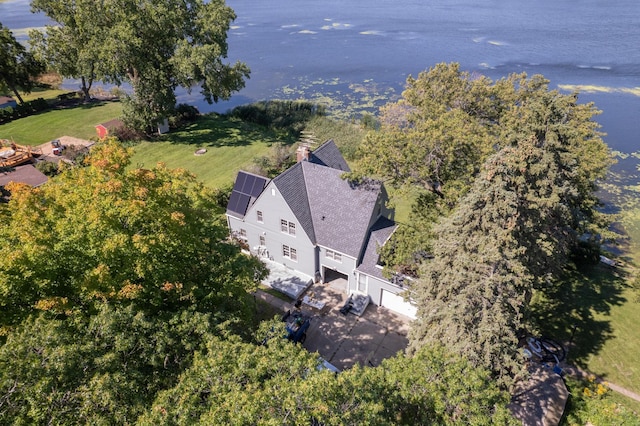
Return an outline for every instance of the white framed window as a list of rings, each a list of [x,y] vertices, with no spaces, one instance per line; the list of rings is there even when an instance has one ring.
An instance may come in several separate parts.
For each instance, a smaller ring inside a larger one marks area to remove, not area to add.
[[[368,276],[364,274],[360,273],[359,272],[358,277],[357,290],[362,293],[367,293]]]
[[[287,221],[288,220],[282,219],[281,220],[281,232],[290,234],[291,235],[295,236],[296,234],[296,227],[295,223]]]
[[[341,254],[336,252],[332,250],[327,249],[325,253],[325,257],[331,259],[332,259],[337,262],[341,262],[342,261]]]
[[[263,215],[262,211],[257,210],[259,211],[256,212],[257,216],[257,220],[259,223],[263,223]]]
[[[266,239],[264,235],[260,235],[259,238],[259,245],[262,246],[266,246]]]
[[[287,258],[292,260],[293,261],[297,261],[297,250],[286,245],[282,245],[282,253],[284,258]]]
[[[247,238],[247,233],[245,229],[240,229],[239,232],[239,237],[246,240]]]

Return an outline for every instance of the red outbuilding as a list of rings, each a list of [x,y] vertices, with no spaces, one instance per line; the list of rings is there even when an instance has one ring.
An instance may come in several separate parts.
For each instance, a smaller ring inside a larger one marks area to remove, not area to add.
[[[113,130],[120,128],[124,126],[124,124],[121,120],[117,119],[113,119],[106,122],[99,124],[95,126],[97,134],[100,139],[107,137]]]

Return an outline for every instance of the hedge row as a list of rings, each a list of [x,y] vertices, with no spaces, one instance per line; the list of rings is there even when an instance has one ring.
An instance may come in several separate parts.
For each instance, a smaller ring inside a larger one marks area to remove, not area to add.
[[[28,116],[48,109],[51,107],[45,99],[41,98],[38,98],[34,100],[25,102],[14,107],[9,107],[0,109],[0,124],[6,123],[16,119]]]

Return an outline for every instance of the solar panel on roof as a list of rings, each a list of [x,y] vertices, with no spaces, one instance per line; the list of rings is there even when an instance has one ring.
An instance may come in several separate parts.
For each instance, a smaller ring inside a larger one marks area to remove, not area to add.
[[[263,177],[250,174],[240,171],[237,176],[227,208],[227,210],[244,216],[251,200],[257,198],[263,191],[268,179]]]
[[[257,198],[262,192],[264,188],[266,183],[266,179],[262,178],[257,178],[254,182],[253,186],[249,194],[250,195]]]
[[[251,193],[251,189],[255,181],[255,176],[251,175],[247,175],[242,188],[241,192],[244,194],[249,194]]]
[[[233,190],[233,191],[237,191],[241,192],[243,186],[247,176],[245,173],[239,172],[234,185]]]
[[[240,195],[237,191],[233,191],[230,196],[227,207],[228,212],[229,211],[236,212],[237,209],[238,199]]]
[[[240,193],[236,191],[233,191],[230,197],[228,205],[227,210],[241,215],[245,214],[251,197],[248,195]]]

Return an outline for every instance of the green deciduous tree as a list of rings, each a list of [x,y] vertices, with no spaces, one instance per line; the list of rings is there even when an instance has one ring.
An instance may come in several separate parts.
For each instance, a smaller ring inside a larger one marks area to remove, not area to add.
[[[132,424],[150,405],[159,391],[173,386],[181,372],[191,364],[194,351],[202,349],[215,331],[211,315],[187,309],[182,312],[151,316],[139,311],[133,306],[120,306],[103,302],[92,317],[76,316],[65,318],[54,318],[47,313],[31,317],[6,337],[6,341],[0,348],[0,424]]]
[[[596,210],[599,200],[594,196],[595,182],[602,177],[609,163],[608,150],[602,141],[593,117],[599,113],[592,104],[578,104],[576,94],[565,95],[548,89],[548,81],[539,75],[529,78],[524,74],[515,74],[494,82],[485,77],[461,71],[457,64],[439,64],[415,78],[409,78],[401,100],[381,109],[381,130],[370,133],[362,146],[363,160],[358,174],[376,174],[390,180],[393,185],[414,188],[418,193],[409,226],[396,233],[385,254],[388,263],[403,271],[414,272],[416,258],[422,258],[420,254],[431,249],[434,218],[448,215],[461,197],[468,191],[483,163],[491,154],[533,135],[549,144],[556,144],[555,152],[560,163],[573,171],[562,176],[578,194],[573,199],[576,215],[570,220],[576,232],[603,230],[602,221]]]
[[[101,71],[104,59],[100,53],[101,45],[99,17],[96,2],[88,0],[65,1],[33,0],[31,4],[33,12],[42,12],[59,24],[54,26],[47,26],[45,31],[37,30],[31,30],[29,34],[32,50],[40,58],[53,70],[65,77],[79,79],[85,100],[90,100],[90,91],[94,81],[104,77]]]
[[[182,375],[176,387],[162,392],[141,420],[140,424],[297,424],[350,425],[373,424],[379,425],[448,424],[513,424],[506,408],[508,397],[489,381],[487,373],[474,368],[458,357],[442,350],[423,350],[410,359],[401,355],[383,362],[378,368],[363,368],[356,366],[337,375],[326,370],[318,370],[318,357],[282,339],[271,338],[267,346],[257,346],[245,343],[215,340],[210,342],[207,350],[197,354],[193,366]],[[273,322],[270,326],[282,334],[285,330]]]
[[[64,70],[88,77],[94,76],[106,82],[118,84],[129,83],[134,91],[125,100],[125,119],[132,127],[142,130],[151,128],[162,119],[168,117],[175,105],[174,91],[177,87],[192,88],[199,85],[203,96],[209,103],[229,98],[232,92],[241,89],[249,75],[249,68],[239,61],[232,65],[222,62],[227,56],[228,47],[226,39],[230,24],[235,18],[234,12],[221,0],[206,1],[200,0],[164,0],[158,1],[106,0],[98,3],[86,1],[34,0],[34,10],[43,11],[62,27],[51,31],[50,36],[33,40],[57,52],[49,57],[53,61],[60,52],[67,52],[72,61],[64,62]]]
[[[0,24],[0,88],[3,85],[15,95],[22,105],[23,100],[18,90],[29,93],[33,87],[34,83],[33,79],[43,72],[44,68],[41,62],[35,59],[33,55],[22,45],[17,41],[10,30]]]
[[[521,372],[517,332],[528,327],[529,302],[535,290],[554,285],[584,240],[607,233],[607,217],[598,211],[597,180],[603,178],[611,161],[594,116],[600,112],[591,104],[580,104],[575,93],[566,95],[549,89],[547,80],[540,76],[513,75],[495,82],[483,77],[461,72],[456,64],[440,64],[415,78],[409,78],[402,100],[383,108],[380,131],[371,133],[363,147],[363,168],[358,173],[373,173],[387,178],[399,186],[419,188],[411,220],[387,245],[387,262],[398,270],[422,276],[412,284],[412,294],[418,305],[418,317],[411,334],[412,349],[436,343],[444,345],[465,356],[475,365],[489,369],[502,386],[509,387]],[[432,253],[433,260],[424,261],[426,253]]]
[[[129,153],[114,141],[94,147],[85,167],[66,168],[56,179],[39,188],[16,185],[10,187],[12,194],[10,202],[4,206],[3,220],[0,224],[0,321],[5,324],[15,324],[35,309],[59,312],[90,312],[96,302],[106,300],[127,304],[131,303],[148,312],[173,311],[188,307],[218,315],[223,321],[242,317],[247,311],[247,291],[253,289],[265,270],[259,261],[241,254],[239,248],[224,241],[228,234],[214,192],[197,183],[194,176],[184,170],[167,168],[161,164],[152,169],[127,169]]]

